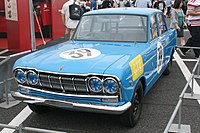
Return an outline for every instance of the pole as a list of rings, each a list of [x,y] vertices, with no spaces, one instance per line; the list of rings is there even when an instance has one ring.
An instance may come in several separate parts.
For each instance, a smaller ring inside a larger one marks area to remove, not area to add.
[[[31,45],[32,49],[30,50],[35,51],[36,49],[36,42],[35,35],[34,22],[33,9],[33,5],[32,0],[29,0],[29,8],[30,22],[31,36]]]
[[[191,95],[193,98],[194,92],[194,74],[192,77],[192,84]]]
[[[181,133],[181,115],[182,111],[181,113],[182,107],[182,101],[181,103],[179,109],[179,113],[178,126],[178,133]],[[180,99],[182,100],[182,98]]]

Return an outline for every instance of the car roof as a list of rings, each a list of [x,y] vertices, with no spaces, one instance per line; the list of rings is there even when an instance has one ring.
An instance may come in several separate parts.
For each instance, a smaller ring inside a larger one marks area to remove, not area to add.
[[[92,15],[101,14],[99,15],[104,14],[132,14],[143,15],[150,16],[155,13],[159,12],[163,12],[157,9],[145,8],[126,7],[122,7],[124,8],[111,8],[96,10],[85,13],[84,15]]]

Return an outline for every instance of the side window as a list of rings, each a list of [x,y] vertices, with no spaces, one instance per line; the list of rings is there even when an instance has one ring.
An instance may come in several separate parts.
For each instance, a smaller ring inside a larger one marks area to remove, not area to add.
[[[158,37],[158,30],[156,20],[156,16],[154,15],[155,16],[151,16],[150,20],[151,34],[151,40],[156,39],[154,38]]]
[[[157,15],[159,26],[159,34],[161,35],[167,31],[167,29],[165,21],[162,20],[164,19],[162,14],[160,13],[157,14]]]

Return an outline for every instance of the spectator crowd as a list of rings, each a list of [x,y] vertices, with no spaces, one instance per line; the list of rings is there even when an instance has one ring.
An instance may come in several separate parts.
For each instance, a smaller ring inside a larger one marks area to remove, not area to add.
[[[68,6],[72,3],[77,2],[81,8],[82,12],[86,12],[99,9],[110,8],[130,7],[149,8],[153,8],[161,10],[165,15],[168,18],[172,18],[170,19],[171,21],[170,28],[175,28],[177,31],[177,38],[181,40],[180,41],[182,46],[200,47],[200,0],[80,0],[82,1],[76,0],[70,0],[63,6],[62,11],[62,15],[63,23],[66,27],[66,34],[68,34],[73,33],[78,21],[73,21],[70,23],[69,15],[66,15],[70,13],[66,13]],[[191,37],[185,43],[184,33],[184,29],[187,27],[190,33]],[[189,50],[189,48],[182,48],[177,50],[183,55],[184,57]],[[196,58],[199,58],[200,53],[200,49],[196,48],[198,49],[193,49]]]
[[[170,15],[169,12],[170,12],[173,1],[174,0],[84,0],[80,1],[80,4],[84,12],[85,12],[98,9],[106,8],[110,8],[127,7],[132,7],[149,8],[155,8],[163,11],[163,12],[167,11],[166,12],[168,16]]]

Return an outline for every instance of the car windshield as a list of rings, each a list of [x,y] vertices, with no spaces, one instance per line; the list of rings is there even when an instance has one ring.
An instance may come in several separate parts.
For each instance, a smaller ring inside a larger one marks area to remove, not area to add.
[[[74,35],[73,40],[77,40],[106,41],[112,41],[131,42],[147,42],[147,16],[131,15],[89,15],[87,16],[83,16],[81,20]]]

